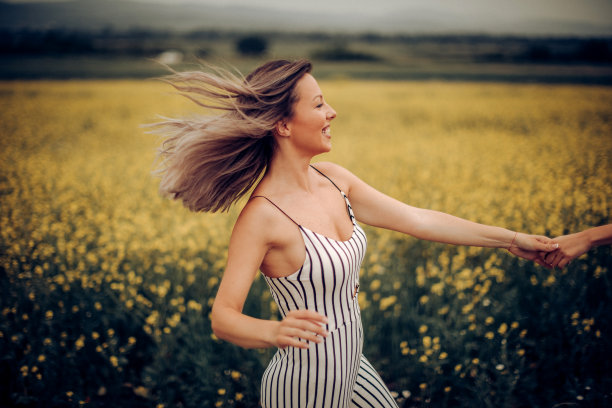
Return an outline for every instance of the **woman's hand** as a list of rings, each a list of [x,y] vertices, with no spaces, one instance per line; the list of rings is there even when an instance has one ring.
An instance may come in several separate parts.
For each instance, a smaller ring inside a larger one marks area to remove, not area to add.
[[[554,243],[550,238],[543,236],[523,234],[524,233],[517,233],[515,238],[508,249],[509,252],[522,258],[533,261],[542,266],[547,267],[551,266],[544,260],[543,256],[555,250],[559,247],[559,244]]]
[[[296,310],[288,313],[283,320],[279,322],[273,333],[273,344],[279,348],[294,347],[304,349],[309,347],[308,341],[319,343],[323,342],[323,337],[330,335],[324,327],[327,322],[327,318],[319,313],[308,310]]]

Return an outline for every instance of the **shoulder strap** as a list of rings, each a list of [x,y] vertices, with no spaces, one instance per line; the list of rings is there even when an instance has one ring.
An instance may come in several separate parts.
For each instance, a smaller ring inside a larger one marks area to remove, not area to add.
[[[285,212],[277,205],[272,201],[268,198],[264,196],[258,195],[254,196],[252,196],[251,199],[254,198],[260,197],[265,199],[269,202],[274,206],[282,213],[288,218],[295,224],[299,227],[300,225],[296,222]]]
[[[342,190],[327,176],[315,167],[312,165],[309,166],[312,168],[320,174],[331,182],[338,190],[338,191],[342,192]]]

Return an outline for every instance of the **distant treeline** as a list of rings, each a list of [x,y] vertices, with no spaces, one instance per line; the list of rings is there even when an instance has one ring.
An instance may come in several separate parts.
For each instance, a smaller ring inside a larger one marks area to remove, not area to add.
[[[245,33],[204,30],[183,33],[143,30],[137,29],[121,32],[109,28],[98,31],[78,31],[63,29],[35,30],[31,29],[15,30],[0,30],[0,55],[102,55],[125,56],[155,56],[170,49],[201,56],[208,54],[214,41],[232,41],[238,45],[246,38],[260,38],[264,48],[273,46],[275,41],[282,42],[298,38],[329,46],[316,53],[312,57],[329,60],[379,60],[379,58],[359,51],[359,44],[376,44],[391,43],[405,45],[407,50],[413,47],[416,53],[424,54],[433,59],[454,57],[479,62],[514,63],[588,63],[603,64],[612,63],[612,38],[556,38],[503,37],[480,35],[386,35],[374,33],[355,34],[307,33]],[[457,49],[465,50],[461,55],[453,52]]]

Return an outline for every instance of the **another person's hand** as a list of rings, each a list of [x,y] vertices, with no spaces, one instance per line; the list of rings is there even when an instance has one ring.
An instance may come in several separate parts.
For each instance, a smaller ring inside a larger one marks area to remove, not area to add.
[[[542,256],[547,265],[551,267],[555,267],[557,266],[561,268],[565,267],[569,262],[585,253],[592,248],[590,241],[583,232],[580,232],[555,238],[554,241],[559,244],[559,248],[555,251],[547,253]]]
[[[557,251],[545,253],[541,253],[541,257],[546,263],[548,267],[554,267],[558,266],[562,268],[566,266],[569,262],[585,253],[594,247],[602,245],[612,244],[612,224],[605,225],[594,227],[575,233],[557,237],[553,241],[560,245]]]

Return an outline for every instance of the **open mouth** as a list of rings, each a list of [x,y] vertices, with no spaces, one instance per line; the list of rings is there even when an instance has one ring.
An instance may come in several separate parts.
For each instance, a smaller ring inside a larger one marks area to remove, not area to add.
[[[331,133],[330,126],[325,126],[327,127],[323,128],[322,133],[324,136],[331,137]]]

